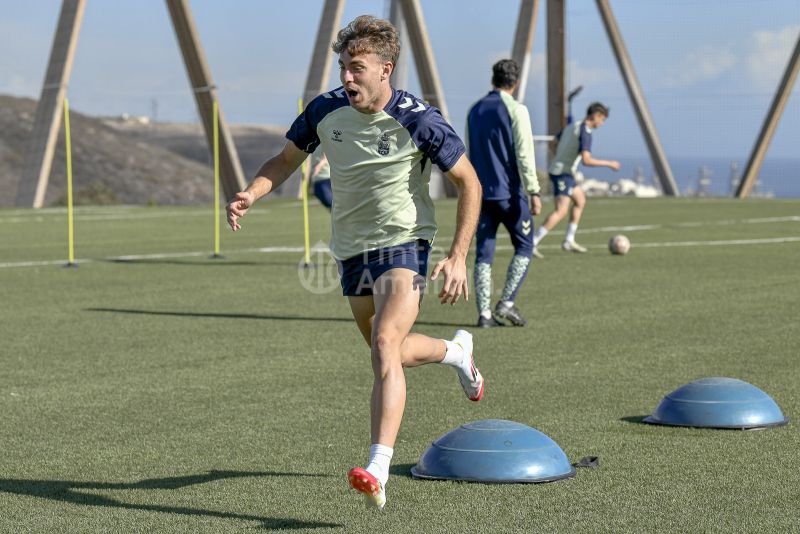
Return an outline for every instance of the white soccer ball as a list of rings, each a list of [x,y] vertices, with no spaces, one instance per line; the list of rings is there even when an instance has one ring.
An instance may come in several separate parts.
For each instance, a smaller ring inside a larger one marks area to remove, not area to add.
[[[609,250],[612,254],[619,255],[625,255],[629,251],[631,246],[630,241],[626,236],[622,235],[615,235],[610,239],[609,244]]]

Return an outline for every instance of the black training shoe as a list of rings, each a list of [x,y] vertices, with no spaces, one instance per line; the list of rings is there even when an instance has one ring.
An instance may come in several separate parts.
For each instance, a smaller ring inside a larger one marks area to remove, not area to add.
[[[477,325],[478,327],[483,328],[502,327],[506,325],[496,320],[494,317],[486,318],[480,315]]]
[[[503,319],[508,321],[515,326],[524,326],[527,324],[527,320],[522,316],[518,308],[514,305],[508,306],[503,305],[502,302],[498,302],[492,316],[497,320]]]

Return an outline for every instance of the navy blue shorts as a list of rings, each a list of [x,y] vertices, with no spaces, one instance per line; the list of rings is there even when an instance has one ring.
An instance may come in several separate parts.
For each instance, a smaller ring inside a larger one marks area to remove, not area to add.
[[[515,197],[510,199],[500,200],[483,200],[476,235],[476,263],[492,263],[495,249],[497,229],[501,223],[508,231],[515,250],[515,255],[531,256],[533,249],[534,224],[527,197]]]
[[[332,188],[330,179],[322,179],[314,182],[313,187],[314,194],[319,201],[326,207],[330,209],[332,205]]]
[[[574,177],[570,174],[565,174],[557,175],[549,174],[552,183],[553,195],[555,197],[562,195],[568,196],[572,196],[574,188],[578,186]]]
[[[427,265],[431,244],[425,240],[419,239],[414,241],[391,247],[370,250],[358,255],[338,262],[341,282],[344,296],[368,296],[373,294],[373,285],[380,276],[391,269],[404,268],[414,271],[421,276],[417,286],[424,290],[427,273]]]

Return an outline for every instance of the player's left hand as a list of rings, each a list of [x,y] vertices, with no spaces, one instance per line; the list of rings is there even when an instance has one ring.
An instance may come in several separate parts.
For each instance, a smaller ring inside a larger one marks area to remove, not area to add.
[[[444,277],[443,287],[439,294],[440,301],[443,305],[448,302],[452,305],[456,303],[461,295],[464,295],[465,300],[469,300],[469,295],[467,271],[465,261],[456,257],[448,256],[436,264],[431,276],[431,280],[436,280],[441,271]]]
[[[539,195],[532,195],[530,204],[531,212],[534,216],[541,214],[542,206],[541,199]]]

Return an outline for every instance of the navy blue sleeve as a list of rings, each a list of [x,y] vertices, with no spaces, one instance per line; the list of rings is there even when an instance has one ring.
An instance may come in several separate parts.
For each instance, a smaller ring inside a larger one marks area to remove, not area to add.
[[[592,138],[592,134],[588,129],[585,123],[581,124],[579,143],[579,153],[582,153],[584,151],[591,151]]]
[[[466,151],[465,145],[453,128],[444,118],[438,109],[425,103],[405,91],[395,91],[392,100],[384,109],[408,130],[412,140],[418,149],[444,172],[449,171]]]
[[[465,145],[453,128],[444,118],[439,110],[431,107],[423,116],[412,134],[412,138],[419,149],[435,164],[444,172],[449,171],[466,151]]]
[[[308,104],[303,113],[297,117],[286,134],[286,138],[292,141],[299,149],[309,153],[314,152],[320,142],[317,132],[317,126],[328,113],[344,105],[349,105],[342,87],[338,89],[319,95]]]

